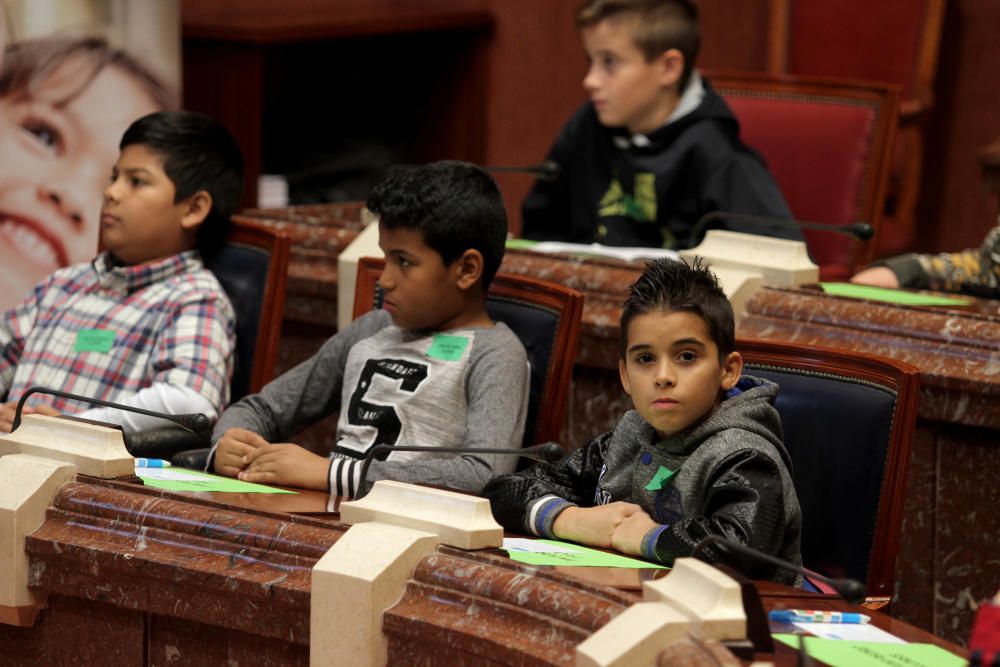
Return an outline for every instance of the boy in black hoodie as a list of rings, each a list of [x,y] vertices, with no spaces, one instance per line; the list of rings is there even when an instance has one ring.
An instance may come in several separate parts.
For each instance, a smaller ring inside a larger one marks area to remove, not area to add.
[[[575,15],[590,66],[583,83],[591,98],[567,123],[547,156],[561,167],[558,179],[538,182],[524,202],[522,235],[528,239],[683,249],[697,245],[702,239],[692,237],[693,226],[703,215],[718,210],[788,219],[792,215],[762,159],[739,140],[739,126],[725,102],[693,68],[699,45],[698,11],[691,0],[586,0]],[[724,225],[733,230],[803,240],[795,225],[733,223]]]
[[[621,380],[636,409],[625,414],[612,432],[600,436],[557,464],[540,464],[525,471],[495,479],[484,490],[498,521],[507,529],[622,551],[665,563],[690,555],[697,542],[710,535],[719,535],[800,565],[800,511],[790,472],[790,459],[783,445],[779,415],[773,406],[778,386],[768,381],[741,375],[743,359],[735,349],[733,311],[713,274],[697,260],[692,266],[671,259],[649,263],[644,274],[631,286],[621,319],[622,341]],[[765,564],[728,556],[726,560],[752,576],[794,585],[797,576]],[[722,558],[716,549],[705,551],[710,560]]]

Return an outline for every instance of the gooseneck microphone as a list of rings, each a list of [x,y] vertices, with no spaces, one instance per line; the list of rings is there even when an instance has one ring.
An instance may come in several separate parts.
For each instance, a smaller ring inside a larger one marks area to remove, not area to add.
[[[691,558],[697,558],[710,546],[721,547],[723,552],[735,552],[759,561],[770,564],[786,571],[794,572],[827,585],[837,592],[843,599],[852,604],[859,604],[865,600],[866,592],[864,584],[854,579],[848,578],[830,578],[792,563],[737,542],[715,535],[709,535],[698,542],[691,554]],[[704,556],[702,560],[709,562]]]
[[[866,241],[874,237],[874,228],[868,222],[857,222],[845,225],[807,221],[722,211],[712,211],[702,216],[691,229],[690,238],[700,240],[711,224],[731,220],[748,223],[752,225],[788,227],[842,234],[861,241]]]
[[[11,431],[15,431],[20,426],[22,409],[27,398],[34,393],[46,394],[80,401],[153,417],[169,421],[192,433],[201,434],[207,432],[211,425],[211,420],[205,415],[201,413],[170,415],[140,408],[102,400],[38,386],[32,386],[24,392],[17,404]]]
[[[545,181],[553,181],[558,179],[562,171],[561,165],[550,159],[536,165],[520,166],[484,166],[483,169],[492,173],[520,173],[534,175],[537,179]]]
[[[358,485],[358,491],[364,490],[369,467],[373,458],[383,452],[401,451],[446,453],[451,454],[473,454],[512,455],[536,461],[554,463],[562,459],[564,455],[562,448],[553,441],[519,449],[499,448],[443,447],[424,446],[377,444],[365,454]]]

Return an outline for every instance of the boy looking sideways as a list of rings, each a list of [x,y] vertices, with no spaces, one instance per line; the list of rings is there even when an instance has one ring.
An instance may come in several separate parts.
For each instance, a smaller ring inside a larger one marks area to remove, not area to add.
[[[700,39],[697,7],[689,0],[587,0],[577,11],[576,20],[590,65],[582,84],[591,98],[566,123],[547,156],[561,169],[559,179],[537,182],[523,204],[523,236],[528,239],[681,249],[696,246],[702,239],[692,237],[693,227],[703,215],[717,210],[787,219],[792,215],[762,159],[739,140],[739,125],[726,103],[694,69]],[[734,221],[726,225],[733,230],[801,240],[802,236],[794,224],[753,225]]]
[[[120,155],[104,193],[100,219],[101,252],[93,261],[60,269],[38,284],[21,303],[0,317],[0,388],[7,401],[0,412],[0,426],[9,431],[17,399],[27,388],[36,385],[166,413],[202,412],[215,417],[228,400],[234,342],[235,317],[232,306],[214,275],[204,267],[202,257],[214,254],[223,244],[242,191],[242,158],[235,142],[223,126],[207,116],[188,112],[157,112],[140,118],[127,129],[120,142]],[[85,418],[121,424],[128,432],[163,424],[157,418],[106,408],[90,408],[73,400],[35,394],[24,411],[48,414],[72,413]]]
[[[368,490],[358,489],[363,458],[376,443],[469,448],[467,456],[395,451],[372,463],[367,479],[422,482],[477,492],[492,476],[514,469],[517,456],[475,455],[475,447],[521,447],[526,412],[528,373],[526,354],[518,338],[505,324],[492,322],[486,310],[487,290],[502,261],[507,230],[506,213],[496,184],[482,169],[462,162],[440,162],[394,173],[371,193],[366,206],[379,217],[379,242],[387,261],[379,282],[384,294],[384,308],[367,313],[328,340],[314,356],[228,409],[214,428],[215,448],[209,464],[216,472],[248,481],[304,487],[352,497]],[[339,410],[337,442],[329,459],[286,441],[304,428]]]
[[[689,555],[700,540],[714,534],[800,564],[800,511],[790,472],[790,459],[781,441],[781,424],[773,403],[778,387],[771,382],[742,375],[742,358],[735,348],[733,312],[714,275],[697,260],[692,266],[672,259],[651,262],[642,276],[632,286],[621,317],[622,342],[621,381],[635,408],[624,415],[612,432],[601,435],[557,464],[540,464],[525,471],[495,479],[484,491],[499,522],[508,529],[608,548],[670,564],[676,558]],[[749,575],[794,584],[796,577],[769,565],[726,557]],[[706,555],[718,560],[720,551],[711,548]]]

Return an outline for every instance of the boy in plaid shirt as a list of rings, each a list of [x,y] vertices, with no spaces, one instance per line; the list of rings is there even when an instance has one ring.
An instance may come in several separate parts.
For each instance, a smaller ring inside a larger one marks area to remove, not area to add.
[[[120,155],[104,193],[100,223],[100,253],[93,261],[62,268],[45,279],[17,306],[0,317],[0,394],[7,402],[0,406],[0,429],[9,432],[16,402],[27,388],[36,385],[165,413],[203,412],[215,417],[228,400],[234,345],[235,313],[220,284],[201,260],[221,248],[242,190],[242,159],[236,142],[220,124],[204,115],[187,112],[157,112],[136,120],[126,131],[120,143]],[[120,424],[129,432],[163,424],[155,418],[42,395],[33,395],[23,411],[54,415],[64,413]],[[39,199],[39,206],[61,207],[66,204],[52,195]]]

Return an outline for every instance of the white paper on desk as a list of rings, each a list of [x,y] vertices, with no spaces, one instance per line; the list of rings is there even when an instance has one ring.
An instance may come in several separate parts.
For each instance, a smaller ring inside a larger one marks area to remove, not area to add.
[[[514,551],[540,553],[575,553],[578,551],[571,548],[566,548],[542,542],[538,540],[526,538],[503,538],[502,548],[509,551]]]
[[[598,243],[584,244],[550,241],[542,241],[526,249],[537,252],[552,252],[589,255],[614,258],[629,261],[640,259],[653,259],[665,257],[672,259],[680,259],[677,251],[661,248],[606,246]]]
[[[180,469],[168,468],[152,468],[139,466],[135,468],[135,474],[141,478],[150,479],[181,481],[202,481],[206,478],[202,475]]]
[[[908,643],[903,640],[871,624],[859,623],[831,623],[797,622],[792,625],[820,638],[866,642],[889,643]]]

